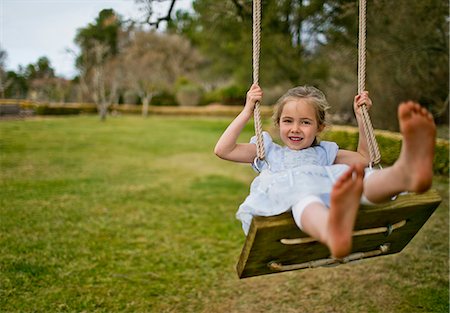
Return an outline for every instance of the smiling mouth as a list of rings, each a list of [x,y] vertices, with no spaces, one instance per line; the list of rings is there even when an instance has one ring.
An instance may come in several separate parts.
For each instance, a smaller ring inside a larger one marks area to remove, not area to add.
[[[296,136],[290,136],[289,138],[291,141],[300,142],[303,138]]]

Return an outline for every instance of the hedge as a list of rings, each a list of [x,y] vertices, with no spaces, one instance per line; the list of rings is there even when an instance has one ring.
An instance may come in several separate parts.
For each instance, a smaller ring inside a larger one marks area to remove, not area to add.
[[[43,105],[37,105],[39,106],[34,106],[34,108],[35,114],[40,115],[73,115],[82,114],[80,113],[88,114],[97,113],[97,109],[96,107],[91,105],[69,106],[63,106]]]
[[[398,134],[392,133],[392,135],[384,134],[376,134],[376,138],[379,145],[381,156],[381,164],[384,166],[392,165],[399,156],[401,147],[401,138]],[[321,137],[324,140],[336,142],[341,149],[352,150],[356,150],[358,142],[358,133],[353,131],[346,131],[334,130],[324,132]],[[449,141],[438,139],[435,146],[434,169],[434,174],[444,175],[449,176]]]

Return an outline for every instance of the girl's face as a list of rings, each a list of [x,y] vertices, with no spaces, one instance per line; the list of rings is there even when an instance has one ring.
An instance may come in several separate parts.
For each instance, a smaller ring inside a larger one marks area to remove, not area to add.
[[[282,110],[279,123],[280,131],[280,138],[287,147],[293,150],[301,150],[310,147],[313,143],[318,133],[323,129],[323,125],[318,125],[316,114],[316,110],[313,105],[302,99],[290,99],[285,104]]]

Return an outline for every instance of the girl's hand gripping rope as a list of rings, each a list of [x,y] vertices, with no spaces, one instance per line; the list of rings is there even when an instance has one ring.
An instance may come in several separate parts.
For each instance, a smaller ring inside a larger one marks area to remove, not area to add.
[[[256,104],[256,102],[261,101],[263,96],[263,92],[261,88],[256,84],[252,84],[252,85],[247,93],[245,106],[244,110],[248,111],[248,113],[253,113],[254,108]]]
[[[355,96],[354,100],[354,104],[353,106],[356,116],[361,116],[361,108],[364,104],[366,107],[369,111],[372,106],[372,101],[369,97],[369,95],[368,91],[364,91],[360,94]]]

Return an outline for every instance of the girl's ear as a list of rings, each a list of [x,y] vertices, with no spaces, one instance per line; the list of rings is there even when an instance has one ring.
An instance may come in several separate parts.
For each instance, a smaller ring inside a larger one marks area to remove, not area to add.
[[[321,132],[325,129],[325,124],[322,124],[318,126],[318,130],[319,134]]]

